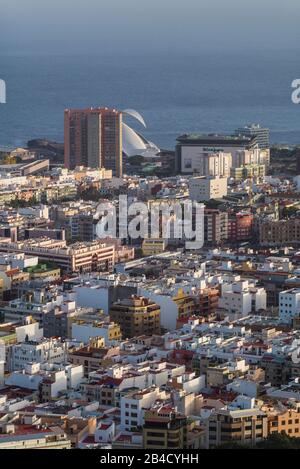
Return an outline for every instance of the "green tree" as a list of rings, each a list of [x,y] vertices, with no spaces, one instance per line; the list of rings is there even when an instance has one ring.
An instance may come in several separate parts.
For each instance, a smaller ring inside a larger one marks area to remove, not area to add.
[[[269,436],[269,437],[262,441],[257,443],[256,447],[260,449],[300,449],[300,438],[290,437],[286,434],[285,433],[281,434],[273,434]]]

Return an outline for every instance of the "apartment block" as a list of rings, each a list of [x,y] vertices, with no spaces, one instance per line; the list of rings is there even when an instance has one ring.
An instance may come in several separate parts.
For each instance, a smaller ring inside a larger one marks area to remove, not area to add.
[[[112,170],[113,175],[120,177],[122,176],[122,113],[114,109],[102,108],[81,109],[65,110],[65,166],[70,169],[74,169],[77,166],[84,166],[94,168],[104,168],[108,170]]]
[[[238,135],[243,135],[247,137],[250,137],[255,136],[257,140],[259,147],[259,148],[263,148],[268,149],[270,146],[270,131],[268,128],[264,128],[262,127],[258,124],[250,124],[243,127],[236,129],[235,134]]]
[[[208,448],[214,448],[224,444],[236,442],[244,444],[253,445],[260,441],[268,436],[268,419],[267,414],[258,409],[253,409],[231,410],[225,409],[221,409],[215,412],[209,417],[207,425],[208,443]]]
[[[81,320],[77,320],[75,318],[72,325],[72,338],[77,341],[82,342],[87,346],[92,338],[100,338],[104,340],[104,345],[108,346],[112,346],[116,344],[116,342],[120,340],[122,336],[120,324],[116,320],[96,321],[89,322],[83,319]]]
[[[226,241],[228,237],[228,213],[220,211],[215,209],[211,209],[205,208],[204,213],[204,239],[207,244],[219,244]]]
[[[262,220],[259,226],[259,241],[261,245],[268,246],[278,246],[295,245],[299,245],[300,241],[300,220],[296,218],[290,219],[278,220]]]
[[[236,168],[231,168],[230,175],[230,177],[234,178],[237,181],[241,181],[249,178],[253,178],[264,177],[266,173],[266,169],[265,165],[246,165]]]
[[[162,238],[147,238],[143,240],[142,247],[142,252],[144,256],[149,256],[159,254],[165,251],[167,245],[166,241]]]
[[[144,414],[146,409],[150,409],[155,403],[158,400],[162,397],[164,397],[164,392],[160,393],[159,388],[148,388],[150,389],[139,390],[141,391],[133,390],[121,398],[121,428],[124,430],[130,430],[137,429],[143,426],[144,420]]]
[[[177,321],[180,321],[194,315],[197,311],[196,299],[181,288],[175,289],[162,289],[159,284],[157,285],[154,284],[149,287],[147,285],[138,287],[138,294],[147,298],[148,298],[157,304],[160,308],[160,316],[161,326],[167,329],[174,330],[177,326]]]
[[[279,318],[283,323],[292,324],[293,319],[299,318],[300,314],[300,288],[292,289],[280,292],[279,297]]]
[[[300,438],[300,413],[299,406],[292,407],[289,409],[285,408],[285,410],[281,404],[281,408],[275,409],[269,413],[268,418],[269,434],[285,434],[291,437],[296,438]]]
[[[55,264],[61,268],[64,272],[78,272],[78,273],[94,271],[112,271],[114,263],[114,257],[115,249],[114,245],[107,245],[100,241],[94,241],[90,243],[76,243],[66,247],[66,241],[55,241],[51,239],[39,238],[16,243],[11,243],[4,241],[0,243],[0,252],[20,252],[28,255],[37,256],[40,261],[47,261]]]
[[[146,298],[137,296],[134,296],[129,299],[124,299],[113,304],[110,308],[110,319],[120,325],[123,338],[129,338],[144,335],[160,334],[160,307],[154,302]]]
[[[228,219],[228,240],[232,242],[237,242],[248,241],[252,239],[253,235],[253,226],[254,218],[252,213],[244,212],[240,212],[233,215],[230,215]]]
[[[186,449],[188,442],[188,431],[187,418],[183,415],[179,414],[173,406],[165,404],[154,408],[145,412],[143,430],[143,449],[163,449],[167,450],[176,449]]]
[[[223,177],[215,176],[217,177],[209,176],[204,177],[194,177],[189,180],[189,192],[191,200],[198,202],[207,201],[213,199],[217,199],[222,198],[227,195],[227,178]]]

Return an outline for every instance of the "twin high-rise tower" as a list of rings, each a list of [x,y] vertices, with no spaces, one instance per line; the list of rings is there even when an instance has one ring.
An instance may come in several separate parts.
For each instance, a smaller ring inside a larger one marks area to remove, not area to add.
[[[69,109],[65,110],[64,126],[65,140],[65,166],[69,169],[73,169],[77,166],[84,166],[94,168],[103,168],[112,170],[113,176],[122,177],[122,113],[114,109],[102,108],[89,108],[84,110],[74,109]]]

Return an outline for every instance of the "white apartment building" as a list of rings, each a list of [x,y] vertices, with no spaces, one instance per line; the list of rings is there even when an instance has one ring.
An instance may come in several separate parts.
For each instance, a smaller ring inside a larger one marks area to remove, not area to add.
[[[237,137],[235,142],[234,137],[231,143],[226,142],[227,138],[219,145],[213,138],[210,144],[195,143],[196,138],[191,140],[186,144],[177,145],[177,163],[183,174],[190,174],[197,173],[204,176],[211,175],[229,176],[228,170],[249,164],[263,164],[268,166],[270,162],[270,148],[258,148],[257,144],[249,139],[246,141]]]
[[[67,365],[63,365],[63,368],[66,376],[67,382],[67,389],[78,389],[79,386],[84,376],[84,369],[82,365],[66,364]]]
[[[201,176],[215,176],[230,177],[230,169],[232,166],[232,157],[231,153],[218,152],[210,153],[203,151],[200,152],[196,150],[189,149],[189,155],[192,155],[194,163],[193,170]]]
[[[102,309],[106,315],[109,313],[109,306],[110,302],[109,293],[109,285],[105,284],[101,284],[99,281],[99,284],[93,284],[87,283],[79,285],[74,285],[74,290],[76,297],[76,302],[77,306],[82,307],[88,307],[98,309]]]
[[[38,342],[42,340],[43,336],[43,330],[40,326],[39,322],[32,322],[30,318],[26,318],[25,323],[23,326],[16,327],[15,331],[17,338],[17,342],[20,343],[24,342],[27,337],[27,340],[37,341]]]
[[[35,290],[34,292],[28,291],[23,298],[18,298],[9,302],[5,307],[1,308],[1,310],[5,315],[5,320],[23,320],[25,316],[32,316],[35,320],[39,321],[40,325],[43,326],[44,315],[55,308],[61,306],[64,300],[64,296],[58,293],[59,292],[47,293],[42,290]]]
[[[100,323],[88,324],[89,323],[82,324],[72,323],[72,337],[74,341],[82,342],[87,345],[89,342],[90,338],[96,337],[100,337],[104,339],[105,346],[110,347],[116,345],[116,341],[120,339],[120,330],[116,323],[112,322],[98,322]]]
[[[18,213],[19,213],[24,216],[28,216],[38,218],[49,219],[49,209],[48,205],[44,205],[42,204],[39,206],[20,208],[18,209]]]
[[[218,152],[218,153],[209,154],[204,158],[203,163],[203,176],[211,176],[230,177],[230,169],[232,165],[232,157],[231,153]]]
[[[8,367],[10,371],[23,370],[26,363],[62,363],[66,357],[66,345],[58,340],[53,338],[50,339],[44,339],[38,342],[34,341],[23,342],[23,343],[12,345],[9,350],[8,359]]]
[[[5,380],[5,384],[9,386],[14,386],[32,390],[38,390],[42,382],[47,383],[48,387],[47,392],[49,396],[49,399],[57,397],[62,392],[66,391],[67,389],[74,390],[78,389],[79,386],[82,381],[84,374],[83,365],[63,364],[51,364],[47,363],[43,364],[37,363],[26,363],[22,370],[12,372]]]
[[[161,392],[157,386],[156,388],[151,388],[145,389],[138,391],[133,391],[122,397],[121,398],[121,423],[120,428],[123,430],[129,431],[134,428],[142,426],[144,422],[144,410],[152,407],[157,400],[162,398],[165,396],[165,392]]]
[[[22,369],[18,371],[13,371],[5,380],[5,386],[14,386],[30,390],[37,391],[42,380],[43,380],[43,376],[40,372],[40,363],[26,363]]]
[[[266,310],[267,304],[267,294],[264,288],[260,287],[250,287],[250,292],[252,296],[252,310],[254,310],[254,312],[258,312],[260,310]]]
[[[280,321],[284,323],[291,324],[293,319],[300,316],[300,289],[297,288],[292,289],[280,292],[279,297],[279,317]]]
[[[208,201],[211,199],[221,198],[227,195],[227,177],[211,176],[204,177],[194,177],[189,180],[189,190],[190,198],[194,201],[199,202],[204,201]]]
[[[226,387],[228,391],[235,392],[243,396],[243,397],[247,396],[252,399],[257,398],[259,387],[259,383],[249,380],[242,378],[244,379],[236,379],[229,383]]]
[[[110,443],[112,442],[115,435],[115,422],[113,421],[105,421],[101,420],[99,424],[95,431],[95,433],[94,437],[95,443]]]
[[[261,309],[266,309],[266,292],[264,288],[257,288],[252,285],[246,280],[241,280],[231,283],[223,283],[221,286],[221,294],[218,304],[219,308],[226,310],[226,312],[232,320],[246,316],[253,311],[257,311]]]
[[[176,286],[171,286],[165,288],[158,284],[151,285],[141,285],[138,289],[138,295],[143,296],[155,302],[160,308],[160,317],[161,325],[165,328],[169,330],[175,330],[177,322],[179,315],[180,308],[177,301],[181,295],[190,294],[193,289],[190,285],[185,285],[179,284]]]
[[[237,151],[234,155],[232,168],[236,168],[246,165],[256,165],[263,164],[268,166],[270,161],[270,149],[253,149],[251,150],[243,150]]]

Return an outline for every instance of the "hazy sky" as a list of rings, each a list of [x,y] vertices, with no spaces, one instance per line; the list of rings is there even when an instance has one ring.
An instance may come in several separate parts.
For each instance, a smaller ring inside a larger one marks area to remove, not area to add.
[[[178,53],[182,52],[194,54],[198,51],[209,49],[231,50],[236,49],[253,50],[258,49],[299,49],[300,41],[300,0],[126,0],[0,0],[0,53],[36,52],[57,53],[92,53],[107,54],[116,53],[125,54]]]

